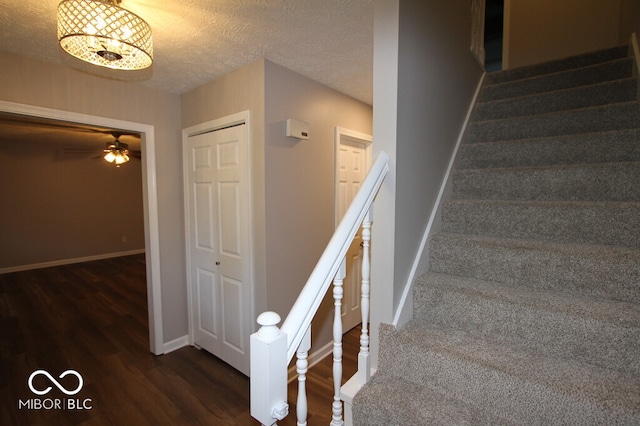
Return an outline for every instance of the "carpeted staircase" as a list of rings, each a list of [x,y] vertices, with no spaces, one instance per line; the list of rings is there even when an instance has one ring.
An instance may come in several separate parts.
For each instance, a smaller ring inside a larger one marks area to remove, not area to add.
[[[627,46],[519,69],[488,74],[452,178],[453,197],[442,205],[442,231],[429,239],[430,272],[419,278],[414,286],[414,319],[400,330],[382,326],[378,374],[354,397],[353,410],[354,425],[559,425],[640,425],[640,108],[637,78],[633,78],[633,65]]]

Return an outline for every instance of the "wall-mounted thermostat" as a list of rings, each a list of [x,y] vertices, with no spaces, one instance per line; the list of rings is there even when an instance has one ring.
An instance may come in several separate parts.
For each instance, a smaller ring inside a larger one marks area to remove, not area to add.
[[[309,124],[305,122],[299,120],[293,119],[287,119],[285,127],[285,135],[288,137],[293,137],[299,139],[309,139]]]

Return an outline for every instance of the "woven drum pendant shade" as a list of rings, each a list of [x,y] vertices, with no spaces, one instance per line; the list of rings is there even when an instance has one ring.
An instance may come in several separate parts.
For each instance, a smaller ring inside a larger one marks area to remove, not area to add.
[[[153,47],[151,29],[145,21],[136,15],[110,2],[95,0],[65,0],[58,5],[58,39],[62,48],[71,55],[84,61],[107,68],[125,70],[139,70],[149,67],[153,60]]]

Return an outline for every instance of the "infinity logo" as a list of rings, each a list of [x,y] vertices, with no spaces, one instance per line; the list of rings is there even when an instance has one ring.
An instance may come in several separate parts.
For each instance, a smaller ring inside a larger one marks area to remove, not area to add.
[[[28,380],[28,385],[30,389],[34,394],[41,395],[45,395],[51,391],[52,387],[50,386],[43,390],[38,390],[34,388],[33,383],[33,378],[40,374],[45,376],[61,391],[67,395],[71,396],[77,394],[82,389],[83,385],[83,379],[81,375],[74,370],[68,370],[62,373],[59,377],[61,379],[65,377],[70,374],[76,376],[79,383],[77,388],[70,391],[65,388],[53,377],[45,370],[38,370],[33,372],[30,376]]]

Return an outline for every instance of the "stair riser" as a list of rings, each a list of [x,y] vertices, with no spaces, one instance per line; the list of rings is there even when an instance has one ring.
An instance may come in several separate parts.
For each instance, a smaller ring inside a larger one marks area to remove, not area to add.
[[[640,105],[637,101],[619,104],[603,106],[524,117],[469,123],[468,139],[469,143],[488,142],[527,139],[534,136],[539,138],[573,134],[579,134],[636,128],[640,117]]]
[[[554,138],[532,139],[510,142],[476,143],[466,143],[461,146],[459,154],[458,169],[490,168],[501,167],[505,168],[512,167],[543,166],[566,165],[588,163],[592,164],[614,162],[640,161],[640,130],[633,129],[574,136],[567,136]]]
[[[640,163],[626,163],[550,168],[494,169],[455,170],[452,177],[453,197],[457,199],[517,200],[558,201],[640,201],[640,184]]]
[[[548,93],[512,99],[481,103],[476,106],[473,116],[473,121],[479,122],[483,121],[525,116],[539,114],[604,105],[611,103],[633,101],[636,97],[636,90],[638,86],[637,79],[627,79],[607,83]]]
[[[629,374],[640,374],[640,360],[637,355],[640,350],[640,327],[630,327],[626,324],[616,324],[528,305],[496,295],[475,293],[463,289],[435,288],[426,284],[416,288],[414,302],[419,307],[415,312],[415,319],[426,327],[452,328],[469,332],[477,337],[507,344],[525,345],[529,349],[548,357],[569,358],[601,367],[614,369]]]
[[[488,413],[481,407],[475,407],[471,406],[451,397],[445,397],[438,392],[401,379],[382,380],[378,377],[374,377],[373,382],[368,383],[369,388],[367,394],[359,393],[354,401],[353,424],[365,426],[414,425],[432,425],[477,424],[497,426],[510,425],[506,421]],[[396,395],[401,399],[394,401],[400,406],[390,406],[379,403],[386,400],[389,395]]]
[[[640,247],[640,238],[635,231],[640,228],[640,203],[594,203],[590,204],[576,203],[526,202],[494,202],[453,200],[442,203],[442,231],[448,232],[509,238],[525,238],[559,242],[615,245],[633,247]]]
[[[557,60],[516,69],[503,71],[489,74],[485,80],[485,85],[499,84],[509,81],[513,81],[540,75],[559,72],[575,68],[591,66],[597,64],[620,59],[628,56],[629,52],[628,47],[624,46],[598,51],[583,55],[578,55],[574,57]]]
[[[630,57],[613,62],[595,65],[575,70],[571,70],[518,81],[483,87],[478,101],[484,102],[524,96],[556,90],[562,90],[587,85],[631,77],[633,72],[633,61]]]
[[[429,244],[430,268],[433,272],[480,279],[518,285],[537,290],[552,290],[637,303],[640,297],[640,253],[637,249],[612,247],[604,250],[597,246],[569,246],[552,244],[532,243],[516,240],[496,240],[485,238],[469,238],[452,234],[437,234],[432,237]]]
[[[626,415],[622,412],[594,406],[590,401],[577,396],[558,391],[544,385],[515,376],[482,364],[468,362],[446,351],[427,351],[395,342],[389,342],[386,347],[394,347],[394,353],[381,355],[394,361],[384,365],[388,375],[408,378],[412,382],[434,388],[445,395],[459,399],[471,405],[481,407],[498,417],[506,419],[516,424],[607,424],[633,424],[639,420]],[[397,357],[398,353],[415,354],[409,357]]]

